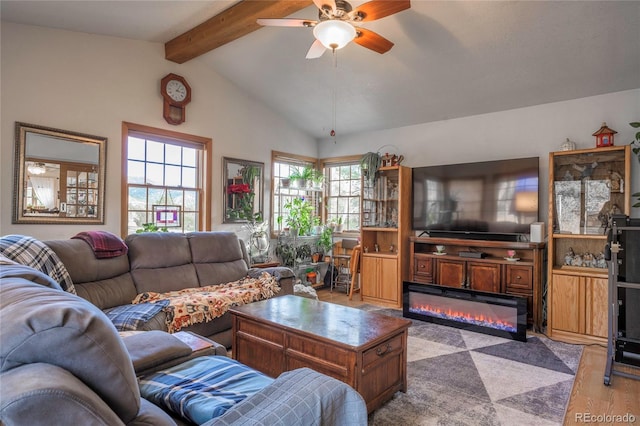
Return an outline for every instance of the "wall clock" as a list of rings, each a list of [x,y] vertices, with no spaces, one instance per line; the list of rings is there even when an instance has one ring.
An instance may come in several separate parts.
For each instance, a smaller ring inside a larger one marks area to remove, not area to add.
[[[168,123],[174,125],[178,125],[184,122],[186,118],[186,105],[191,101],[191,88],[183,77],[170,73],[161,80],[161,93],[163,97],[163,116]]]

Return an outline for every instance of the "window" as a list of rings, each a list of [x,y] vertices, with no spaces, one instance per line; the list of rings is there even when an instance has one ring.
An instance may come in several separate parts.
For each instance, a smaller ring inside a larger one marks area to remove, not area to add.
[[[344,231],[360,231],[361,176],[360,157],[346,157],[337,159],[327,159],[323,161],[323,166],[325,177],[326,222],[338,221],[340,218]]]
[[[315,210],[315,213],[319,218],[321,210],[320,208],[321,192],[317,190],[311,190],[307,188],[300,188],[293,182],[285,182],[295,168],[301,169],[308,166],[315,167],[317,159],[272,151],[272,192],[273,196],[272,203],[272,230],[274,234],[280,232],[286,227],[287,217],[287,210],[283,207],[293,199],[297,197],[303,197],[313,205]],[[281,218],[280,222],[277,218]]]
[[[128,123],[123,123],[123,165],[122,182],[124,198],[121,230],[125,236],[145,227],[155,227],[174,232],[186,232],[210,229],[211,181],[211,139]]]

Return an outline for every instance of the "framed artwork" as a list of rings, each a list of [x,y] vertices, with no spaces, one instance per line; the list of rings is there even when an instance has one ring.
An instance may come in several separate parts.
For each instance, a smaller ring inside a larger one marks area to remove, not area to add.
[[[153,222],[156,226],[161,227],[181,227],[180,215],[181,211],[181,206],[175,205],[152,205],[153,218]]]

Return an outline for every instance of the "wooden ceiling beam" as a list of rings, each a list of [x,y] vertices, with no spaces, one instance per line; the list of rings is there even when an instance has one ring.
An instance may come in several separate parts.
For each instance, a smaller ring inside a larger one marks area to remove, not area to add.
[[[243,0],[165,44],[165,59],[181,64],[261,28],[255,21],[259,18],[282,18],[290,15],[313,4],[313,0]]]

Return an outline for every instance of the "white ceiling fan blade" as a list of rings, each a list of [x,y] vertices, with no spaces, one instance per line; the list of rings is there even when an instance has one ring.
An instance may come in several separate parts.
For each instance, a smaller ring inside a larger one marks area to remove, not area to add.
[[[312,45],[307,53],[306,58],[309,59],[313,59],[321,57],[324,53],[326,49],[324,46],[320,41],[316,39]]]
[[[316,25],[316,21],[302,19],[290,18],[259,18],[256,22],[260,25],[266,26],[287,27],[311,27]]]

